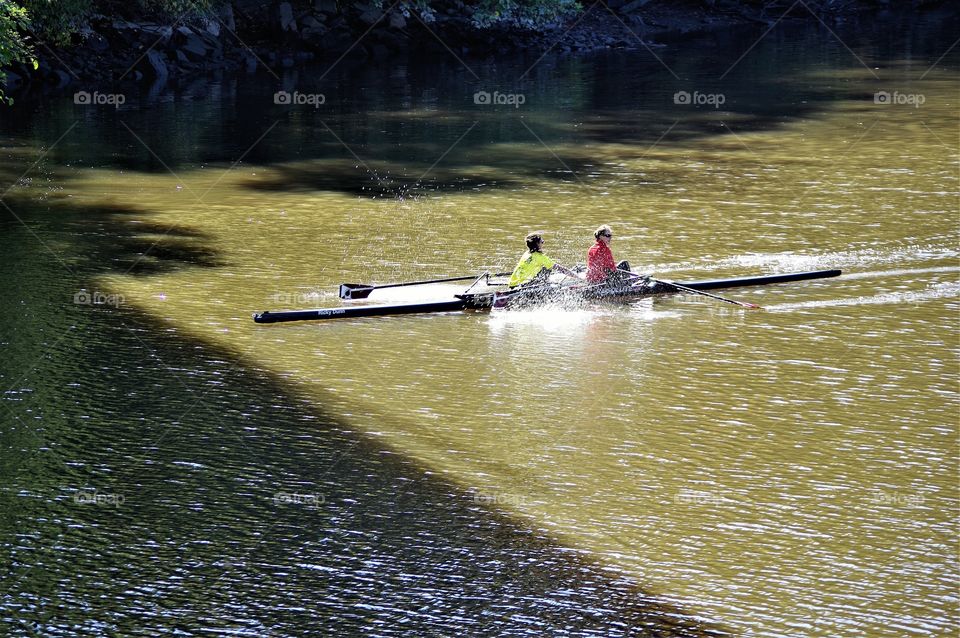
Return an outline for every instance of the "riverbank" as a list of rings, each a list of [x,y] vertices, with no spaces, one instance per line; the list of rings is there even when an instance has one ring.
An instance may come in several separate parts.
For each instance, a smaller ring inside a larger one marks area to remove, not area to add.
[[[813,2],[764,8],[749,3],[720,1],[677,3],[660,0],[613,0],[588,4],[549,26],[534,29],[515,26],[477,27],[461,0],[437,4],[432,16],[422,15],[394,3],[381,8],[365,3],[339,4],[334,0],[315,0],[311,3],[283,2],[269,4],[239,0],[206,15],[165,19],[133,15],[122,17],[92,15],[64,47],[37,41],[33,42],[38,65],[17,64],[8,69],[7,92],[55,90],[83,84],[163,83],[172,78],[187,78],[222,71],[265,70],[273,74],[317,60],[333,63],[345,58],[379,64],[395,56],[407,54],[453,56],[466,60],[486,58],[507,53],[576,53],[607,49],[664,48],[676,36],[749,24],[770,25],[811,19],[837,25],[878,9],[856,0]],[[933,11],[944,2],[915,2],[919,6]]]

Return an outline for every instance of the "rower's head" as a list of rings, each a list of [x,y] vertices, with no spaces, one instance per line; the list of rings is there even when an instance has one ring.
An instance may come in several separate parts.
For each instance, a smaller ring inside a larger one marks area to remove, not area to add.
[[[527,248],[531,251],[539,251],[542,245],[543,241],[542,236],[538,233],[529,233],[525,238]]]
[[[603,241],[608,244],[612,238],[612,228],[608,225],[605,224],[600,226],[596,229],[594,234],[595,238],[599,241]]]

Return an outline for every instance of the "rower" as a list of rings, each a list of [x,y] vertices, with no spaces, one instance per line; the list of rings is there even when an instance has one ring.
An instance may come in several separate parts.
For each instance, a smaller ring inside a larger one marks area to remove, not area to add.
[[[604,282],[619,283],[629,277],[630,266],[627,260],[615,263],[611,250],[609,246],[613,236],[611,226],[604,224],[597,228],[594,233],[596,243],[589,249],[588,254],[586,280],[591,283],[600,283]]]
[[[542,252],[543,237],[538,233],[530,233],[525,238],[527,250],[520,259],[509,280],[509,285],[512,289],[518,286],[545,282],[550,273],[555,270],[577,278],[576,273],[556,263]]]

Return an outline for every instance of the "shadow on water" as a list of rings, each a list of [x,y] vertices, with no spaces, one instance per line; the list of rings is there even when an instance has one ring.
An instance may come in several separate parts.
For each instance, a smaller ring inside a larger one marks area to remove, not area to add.
[[[605,52],[587,56],[471,61],[468,69],[450,58],[400,59],[389,65],[334,66],[285,71],[280,81],[258,75],[219,76],[209,81],[174,82],[160,95],[136,85],[119,86],[127,100],[121,109],[76,106],[71,94],[54,97],[38,106],[27,99],[2,113],[0,131],[52,140],[77,123],[51,155],[70,159],[72,165],[162,173],[241,164],[275,167],[279,175],[247,182],[252,190],[332,191],[362,196],[385,196],[491,187],[511,188],[531,179],[570,181],[587,176],[605,161],[641,155],[654,145],[669,146],[729,136],[733,145],[740,145],[734,134],[774,130],[798,119],[807,118],[844,99],[872,103],[873,89],[865,90],[863,82],[837,82],[831,72],[849,73],[868,81],[900,61],[901,50],[892,44],[908,37],[917,75],[952,43],[956,16],[938,23],[915,18],[909,23],[890,16],[870,22],[854,21],[827,30],[816,23],[782,24],[762,37],[766,28],[731,29],[677,40],[656,52],[662,63],[646,50]],[[682,107],[673,101],[677,91],[724,94],[721,109]],[[323,107],[293,107],[273,101],[276,90],[324,94]],[[524,94],[523,108],[475,104],[476,91]],[[596,157],[590,150],[599,144],[617,145],[616,157]]]
[[[234,631],[262,635],[493,635],[716,636],[725,632],[641,591],[636,585],[492,509],[481,500],[352,428],[262,369],[254,369],[236,355],[185,338],[160,321],[134,310],[68,303],[75,286],[107,267],[118,273],[129,269],[130,252],[147,248],[142,224],[129,224],[122,209],[20,200],[11,202],[26,223],[49,238],[49,228],[31,225],[41,218],[72,239],[62,258],[74,267],[74,277],[65,277],[57,262],[44,255],[23,227],[3,217],[3,326],[10,326],[20,349],[6,351],[2,381],[6,387],[0,452],[4,579],[1,622],[7,634],[150,635],[169,632]],[[218,259],[201,234],[184,227],[175,231],[184,248],[157,253],[160,264],[140,274],[214,265]]]

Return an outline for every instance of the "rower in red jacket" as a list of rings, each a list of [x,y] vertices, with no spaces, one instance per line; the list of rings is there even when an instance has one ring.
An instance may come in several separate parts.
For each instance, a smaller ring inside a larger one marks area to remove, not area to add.
[[[616,264],[609,246],[612,236],[612,231],[610,225],[601,225],[595,232],[596,243],[589,250],[588,255],[586,279],[592,283],[600,283],[606,281],[616,282],[626,280],[629,276],[621,271],[630,271],[630,264],[625,260]]]

